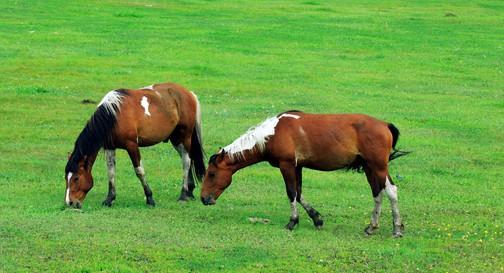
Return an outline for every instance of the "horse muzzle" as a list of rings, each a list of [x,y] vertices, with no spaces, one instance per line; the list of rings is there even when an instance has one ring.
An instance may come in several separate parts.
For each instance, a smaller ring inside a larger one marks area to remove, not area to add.
[[[210,196],[204,197],[202,195],[201,200],[204,205],[215,205],[216,203],[216,202],[212,195],[208,195]]]
[[[67,206],[71,207],[69,208],[81,209],[82,205],[81,202],[77,201],[69,201],[67,204]]]

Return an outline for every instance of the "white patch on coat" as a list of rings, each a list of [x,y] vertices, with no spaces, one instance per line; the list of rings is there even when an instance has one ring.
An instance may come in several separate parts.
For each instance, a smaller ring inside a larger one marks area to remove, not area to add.
[[[115,109],[120,109],[120,108],[124,95],[116,90],[112,90],[106,94],[98,105],[97,107],[99,107],[103,105],[108,112],[115,116],[117,116],[117,110]]]
[[[262,153],[265,149],[266,144],[269,136],[274,135],[276,126],[280,119],[276,117],[272,117],[267,119],[263,122],[255,126],[250,128],[247,132],[238,138],[229,145],[223,148],[224,151],[227,152],[231,161],[235,161],[237,159],[244,159],[244,151],[252,149],[256,147],[258,151]]]
[[[69,195],[70,191],[70,180],[73,175],[72,171],[71,173],[70,171],[67,176],[67,187],[65,197],[65,202],[68,206],[70,203],[70,199]]]
[[[302,137],[303,135],[303,137],[306,136],[306,133],[302,127],[303,126],[299,126],[299,131]]]
[[[286,117],[298,119],[301,117],[297,115],[290,114],[284,113],[286,114],[282,114],[279,118]]]
[[[143,96],[141,101],[141,105],[144,109],[145,115],[150,116],[151,116],[151,113],[149,111],[149,102],[147,97],[145,96]]]

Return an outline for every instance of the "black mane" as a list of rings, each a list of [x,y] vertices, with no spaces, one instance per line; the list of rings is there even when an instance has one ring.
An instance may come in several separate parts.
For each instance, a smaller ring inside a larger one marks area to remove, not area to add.
[[[68,161],[65,169],[65,173],[72,172],[77,172],[78,168],[78,163],[87,155],[95,155],[102,147],[111,146],[111,134],[117,122],[116,116],[108,110],[104,104],[100,105],[87,123],[75,142],[74,149]],[[112,107],[117,111],[119,111],[116,105]],[[124,96],[126,93],[118,91]]]

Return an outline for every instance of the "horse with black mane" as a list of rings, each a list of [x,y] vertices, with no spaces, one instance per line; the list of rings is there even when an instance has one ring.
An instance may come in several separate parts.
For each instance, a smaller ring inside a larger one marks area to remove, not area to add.
[[[104,148],[108,170],[109,192],[102,205],[111,206],[116,197],[115,182],[115,149],[125,149],[128,153],[137,176],[142,184],[148,205],[155,206],[151,189],[147,183],[145,173],[141,159],[139,147],[151,146],[161,142],[171,142],[181,156],[183,168],[183,183],[179,200],[184,200],[194,199],[193,192],[195,179],[201,180],[205,172],[204,157],[202,142],[200,105],[196,95],[179,85],[172,83],[164,83],[153,85],[136,90],[120,89],[110,91],[102,100],[78,137],[65,169],[66,192],[64,201],[68,205],[80,208],[87,193],[93,186],[92,168],[100,148]]]
[[[211,156],[202,187],[201,200],[206,205],[213,205],[221,194],[230,185],[234,172],[261,161],[268,161],[272,166],[280,168],[285,184],[288,197],[291,203],[291,216],[286,228],[292,230],[299,222],[297,203],[301,204],[313,221],[315,227],[320,228],[323,224],[322,215],[307,202],[302,193],[302,167],[324,171],[343,169],[364,170],[371,189],[375,204],[370,223],[365,230],[365,234],[372,234],[377,230],[381,207],[382,197],[385,193],[391,201],[393,220],[393,235],[397,237],[401,236],[404,228],[399,214],[397,188],[394,184],[388,170],[389,161],[408,153],[397,150],[395,147],[399,137],[399,131],[394,125],[363,114],[310,114],[297,111],[288,111],[266,120],[248,131],[229,145],[221,149],[218,153]]]

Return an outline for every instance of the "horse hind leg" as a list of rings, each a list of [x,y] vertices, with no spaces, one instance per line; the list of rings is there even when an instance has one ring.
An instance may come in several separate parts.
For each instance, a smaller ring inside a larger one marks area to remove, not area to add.
[[[188,146],[181,143],[175,147],[180,156],[182,161],[183,173],[183,179],[181,192],[178,200],[183,201],[194,200],[195,198],[193,194],[193,191],[195,187],[194,177],[191,171],[191,167],[193,163],[189,155],[189,150]]]
[[[397,187],[392,183],[387,171],[376,171],[369,168],[365,169],[367,178],[372,190],[375,205],[371,215],[371,220],[370,224],[366,227],[365,232],[368,235],[372,235],[378,230],[379,226],[379,219],[381,212],[382,199],[384,194],[388,194],[387,195],[391,203],[393,220],[393,237],[401,237],[404,227],[401,222],[398,205],[397,192]]]
[[[323,225],[323,221],[322,217],[319,212],[312,207],[304,198],[302,194],[302,168],[297,166],[296,171],[297,193],[297,201],[300,203],[307,213],[312,220],[314,225],[316,229],[321,229]]]
[[[110,150],[106,149],[105,152],[108,178],[109,182],[109,190],[106,198],[102,203],[102,205],[110,207],[112,206],[112,204],[116,197],[115,182],[116,165],[115,156],[115,150]]]
[[[393,184],[393,183],[389,175],[387,175],[386,180],[385,187],[385,191],[389,198],[391,204],[393,220],[393,236],[396,237],[401,237],[403,236],[404,226],[402,223],[399,211],[398,202],[397,186]]]
[[[374,208],[371,214],[371,220],[370,224],[366,227],[364,231],[366,235],[371,235],[375,234],[379,227],[379,218],[381,214],[381,210],[382,200],[384,192],[385,184],[386,171],[377,171],[378,168],[372,164],[364,164],[364,170],[369,184],[371,188],[374,201]]]
[[[127,151],[129,155],[135,170],[135,172],[142,185],[146,199],[146,204],[150,206],[155,206],[155,204],[154,200],[152,196],[152,192],[146,180],[145,171],[141,160],[140,153],[138,146],[136,143],[132,143],[134,144],[127,145]]]

